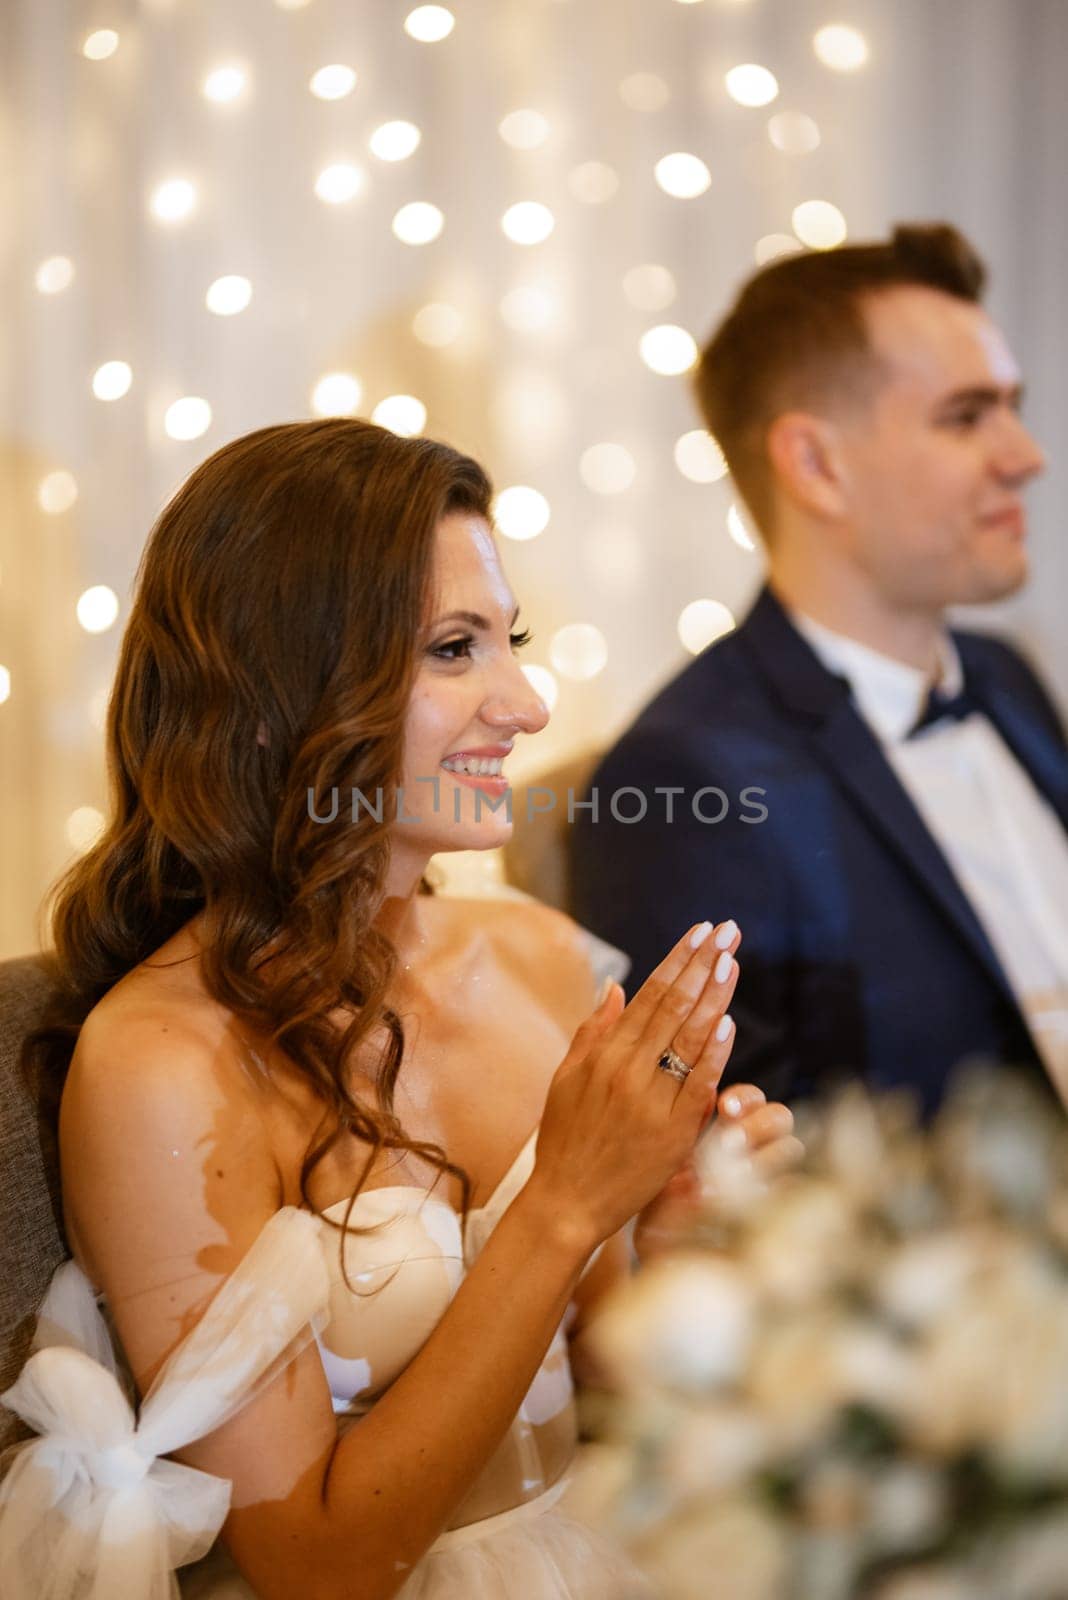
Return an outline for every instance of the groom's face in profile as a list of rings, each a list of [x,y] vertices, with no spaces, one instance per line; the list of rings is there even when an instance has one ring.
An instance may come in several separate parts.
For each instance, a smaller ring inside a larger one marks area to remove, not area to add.
[[[853,555],[883,592],[906,604],[938,608],[955,603],[993,601],[1017,590],[1027,576],[1025,485],[1045,465],[1042,452],[1020,419],[1021,379],[1005,337],[981,306],[918,284],[898,287],[867,296],[863,306],[878,377],[871,402],[843,420],[839,433]]]

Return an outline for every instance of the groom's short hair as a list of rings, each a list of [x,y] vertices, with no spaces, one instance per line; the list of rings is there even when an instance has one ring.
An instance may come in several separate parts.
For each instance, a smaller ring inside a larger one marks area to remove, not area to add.
[[[986,280],[986,267],[968,240],[952,224],[898,224],[888,240],[778,258],[746,281],[731,309],[702,351],[694,385],[706,425],[721,447],[737,487],[765,537],[772,533],[774,498],[766,442],[767,428],[786,410],[817,410],[844,399],[863,404],[877,386],[878,371],[861,306],[862,297],[896,286],[927,286],[972,303],[980,301]]]

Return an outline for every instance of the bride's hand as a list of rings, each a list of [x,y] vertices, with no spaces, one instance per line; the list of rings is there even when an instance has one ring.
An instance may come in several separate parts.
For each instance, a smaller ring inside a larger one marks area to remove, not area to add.
[[[690,1158],[696,1141],[715,1105],[716,1089],[730,1053],[735,1031],[726,1012],[739,975],[733,955],[741,939],[737,927],[729,922],[713,930],[707,923],[687,932],[626,1007],[620,987],[614,984],[594,1014],[580,1027],[551,1084],[539,1133],[535,1166],[526,1191],[560,1227],[566,1226],[591,1249],[618,1229],[660,1191]],[[657,1067],[658,1059],[670,1047],[693,1069],[683,1084]]]
[[[763,1091],[753,1084],[735,1084],[719,1096],[716,1119],[706,1137],[734,1141],[740,1154],[748,1155],[759,1174],[767,1180],[797,1164],[805,1152],[801,1143],[793,1134],[793,1114],[787,1106],[778,1102],[768,1103]],[[695,1163],[692,1158],[638,1214],[633,1241],[638,1260],[644,1263],[678,1244],[695,1222],[701,1210],[710,1204],[710,1197],[703,1193]]]

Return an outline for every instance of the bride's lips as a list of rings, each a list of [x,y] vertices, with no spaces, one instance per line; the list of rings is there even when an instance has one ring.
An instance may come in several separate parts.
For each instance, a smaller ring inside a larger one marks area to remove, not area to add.
[[[460,784],[480,790],[496,798],[505,794],[509,787],[509,780],[503,773],[496,775],[470,774],[455,771],[442,765],[442,770]],[[503,760],[511,753],[512,743],[453,751],[445,760],[471,759],[488,759]]]

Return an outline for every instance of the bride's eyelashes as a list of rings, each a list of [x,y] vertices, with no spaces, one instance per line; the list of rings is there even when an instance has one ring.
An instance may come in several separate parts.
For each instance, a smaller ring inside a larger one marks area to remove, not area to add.
[[[470,658],[472,645],[476,642],[472,634],[465,634],[431,646],[428,653],[440,660],[449,661],[457,661]],[[510,647],[514,650],[521,649],[531,642],[532,634],[528,628],[521,632],[509,634]]]

